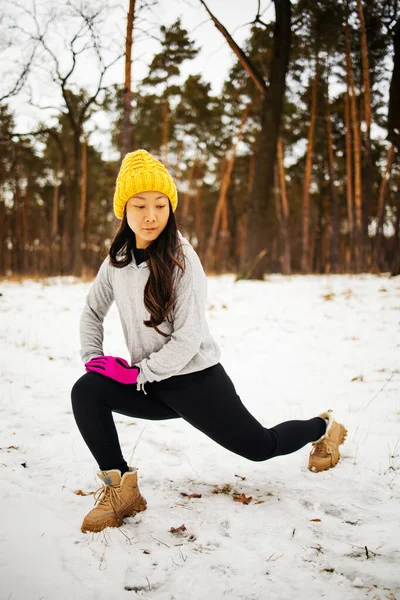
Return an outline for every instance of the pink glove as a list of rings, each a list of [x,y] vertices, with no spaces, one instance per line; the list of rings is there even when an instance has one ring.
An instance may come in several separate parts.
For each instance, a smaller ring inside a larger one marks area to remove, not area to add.
[[[86,370],[88,372],[96,372],[124,384],[136,384],[138,375],[140,371],[139,367],[135,366],[131,367],[125,359],[111,356],[100,356],[93,358],[85,364]]]

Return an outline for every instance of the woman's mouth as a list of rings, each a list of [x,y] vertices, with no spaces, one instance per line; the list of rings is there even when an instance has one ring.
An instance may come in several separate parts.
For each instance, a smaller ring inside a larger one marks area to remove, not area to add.
[[[146,231],[153,231],[157,229],[158,228],[142,228]]]

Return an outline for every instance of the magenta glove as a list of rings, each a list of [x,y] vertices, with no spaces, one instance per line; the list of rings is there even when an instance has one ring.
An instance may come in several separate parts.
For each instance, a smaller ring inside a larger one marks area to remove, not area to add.
[[[136,384],[137,382],[138,375],[140,371],[139,367],[129,365],[127,361],[122,358],[110,356],[100,356],[93,358],[85,364],[86,370],[88,372],[96,372],[124,384]]]

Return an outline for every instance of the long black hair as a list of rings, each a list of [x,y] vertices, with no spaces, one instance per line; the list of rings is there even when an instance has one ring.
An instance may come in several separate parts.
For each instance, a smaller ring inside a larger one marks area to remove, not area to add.
[[[169,217],[166,226],[162,232],[145,250],[144,257],[147,262],[150,273],[144,292],[144,304],[150,315],[150,319],[143,323],[148,327],[152,327],[161,335],[169,337],[157,328],[171,313],[174,301],[173,291],[174,277],[174,271],[176,267],[184,271],[184,257],[173,210],[170,203]],[[133,252],[136,247],[136,236],[128,224],[125,205],[123,218],[119,228],[111,244],[109,252],[111,264],[117,268],[127,267],[133,259]]]

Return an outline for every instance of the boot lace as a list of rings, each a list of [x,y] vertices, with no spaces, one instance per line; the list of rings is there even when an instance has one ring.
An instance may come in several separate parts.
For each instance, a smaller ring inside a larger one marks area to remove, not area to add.
[[[116,517],[118,522],[122,522],[122,519],[116,510],[116,506],[118,503],[119,498],[118,489],[119,486],[107,485],[101,485],[94,493],[94,498],[95,502],[98,502],[98,506],[105,505],[110,505]]]
[[[328,450],[326,442],[326,440],[324,439],[312,445],[314,446],[313,447],[312,454],[319,456],[323,456],[327,454],[327,450]]]

